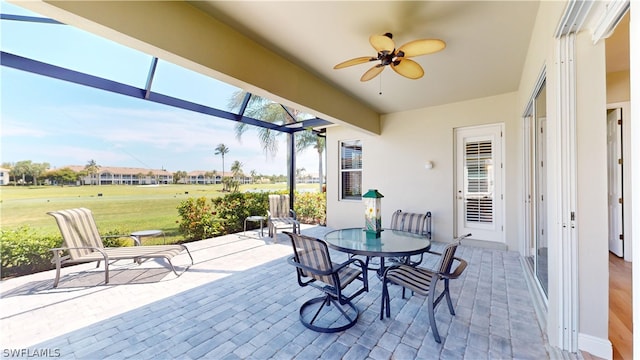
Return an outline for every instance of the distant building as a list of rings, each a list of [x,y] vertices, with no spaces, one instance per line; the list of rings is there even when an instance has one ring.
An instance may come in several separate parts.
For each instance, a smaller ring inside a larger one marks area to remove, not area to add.
[[[215,173],[215,177],[212,172],[199,170],[195,170],[187,173],[187,177],[184,181],[180,181],[180,183],[191,184],[222,184],[222,174]],[[249,184],[253,182],[250,176],[243,176],[238,179],[241,184]],[[228,172],[224,173],[225,177],[233,178],[233,173]]]
[[[125,167],[115,167],[101,166],[97,173],[87,175],[79,179],[80,185],[148,185],[169,184],[173,183],[173,174],[166,170],[162,169],[131,168]],[[69,168],[76,172],[84,171],[86,167],[82,166],[70,165],[72,166],[64,166],[59,168]]]
[[[0,186],[4,185],[8,185],[10,181],[10,169],[2,168],[0,168]]]

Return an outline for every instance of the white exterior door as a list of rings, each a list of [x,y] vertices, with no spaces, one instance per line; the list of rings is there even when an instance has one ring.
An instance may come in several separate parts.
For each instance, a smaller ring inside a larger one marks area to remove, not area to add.
[[[624,256],[623,239],[623,215],[622,170],[622,148],[621,144],[622,122],[621,108],[617,108],[610,111],[607,116],[607,146],[608,168],[608,204],[609,250],[616,255],[620,257]]]
[[[472,239],[500,242],[504,242],[503,229],[504,204],[503,197],[503,171],[502,144],[503,124],[460,128],[455,130],[456,142],[456,219],[458,236],[467,233],[472,233]]]

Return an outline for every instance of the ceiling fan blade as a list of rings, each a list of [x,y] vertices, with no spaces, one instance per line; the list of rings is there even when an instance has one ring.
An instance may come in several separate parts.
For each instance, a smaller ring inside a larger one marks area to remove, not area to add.
[[[392,53],[395,48],[395,44],[393,40],[389,37],[385,35],[373,35],[369,38],[371,45],[375,48],[377,52],[385,52]]]
[[[407,43],[398,48],[398,53],[403,52],[405,58],[417,56],[431,54],[443,50],[446,46],[445,42],[441,40],[437,39],[423,39],[419,40],[415,40]]]
[[[412,60],[408,59],[403,59],[396,63],[391,64],[392,69],[396,71],[399,74],[405,77],[412,79],[419,79],[424,75],[424,71],[420,65],[416,62]]]
[[[372,79],[378,75],[384,70],[385,66],[379,65],[375,65],[375,66],[371,68],[363,74],[360,80],[363,82],[367,81]]]
[[[368,57],[357,57],[359,58],[354,58],[340,63],[334,66],[334,69],[339,69],[351,66],[360,64],[371,61],[377,60],[376,58]]]

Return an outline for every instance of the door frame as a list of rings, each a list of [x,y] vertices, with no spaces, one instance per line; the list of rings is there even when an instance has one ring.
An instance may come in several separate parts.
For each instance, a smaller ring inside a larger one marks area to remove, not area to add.
[[[633,247],[631,227],[632,229],[632,213],[631,188],[632,186],[630,166],[626,166],[626,171],[623,170],[622,182],[623,190],[622,192],[624,201],[623,204],[623,232],[625,237],[624,242],[624,261],[632,262],[632,249]],[[607,103],[607,110],[619,108],[622,109],[622,152],[623,164],[630,164],[633,160],[631,148],[631,103],[628,101],[624,102]]]
[[[488,124],[458,127],[453,129],[454,145],[454,189],[458,189],[458,176],[461,176],[458,169],[459,154],[458,132],[466,130],[479,130],[497,127],[500,133],[499,142],[500,158],[496,160],[500,162],[500,167],[495,166],[495,177],[500,183],[494,189],[496,194],[494,198],[494,204],[495,208],[500,210],[495,212],[497,215],[494,220],[496,227],[497,240],[491,242],[504,244],[506,242],[505,237],[505,217],[506,213],[504,196],[505,192],[505,175],[506,171],[505,164],[505,124],[501,122]],[[460,210],[460,201],[456,192],[453,199],[454,231],[456,237],[462,235],[460,232],[461,222],[459,214]],[[493,135],[495,130],[487,130],[486,135]],[[490,240],[477,240],[480,241],[488,241]],[[475,239],[472,235],[471,239]]]

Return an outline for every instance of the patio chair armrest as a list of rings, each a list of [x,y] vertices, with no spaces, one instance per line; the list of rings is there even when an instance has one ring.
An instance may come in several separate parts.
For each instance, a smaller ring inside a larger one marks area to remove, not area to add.
[[[364,273],[364,269],[366,269],[366,265],[365,264],[361,259],[355,258],[354,259],[353,257],[348,260],[340,264],[336,267],[334,267],[335,270],[339,270],[349,265],[354,263],[358,266],[362,268]]]
[[[403,266],[409,266],[411,265],[401,264],[396,264],[398,265],[393,265],[386,267],[386,268],[383,274],[383,281],[386,281],[387,273],[391,270],[397,269],[402,267]]]
[[[59,251],[74,249],[88,249],[97,251],[101,253],[105,259],[106,261],[108,258],[108,256],[104,250],[100,248],[96,247],[86,246],[88,247],[67,247],[53,248],[49,250],[55,253],[54,254],[54,255],[59,254]]]
[[[288,263],[306,272],[308,272],[317,275],[330,275],[334,273],[336,269],[332,269],[324,271],[319,271],[318,269],[312,268],[295,261],[295,257],[291,256],[293,257],[291,257],[287,259]]]
[[[460,258],[456,257],[453,259],[459,262],[456,268],[452,273],[446,274],[441,274],[439,275],[443,278],[450,279],[456,279],[461,275],[468,265],[466,261]]]
[[[289,210],[289,211],[294,220],[297,220],[297,216],[296,212],[292,209]]]

